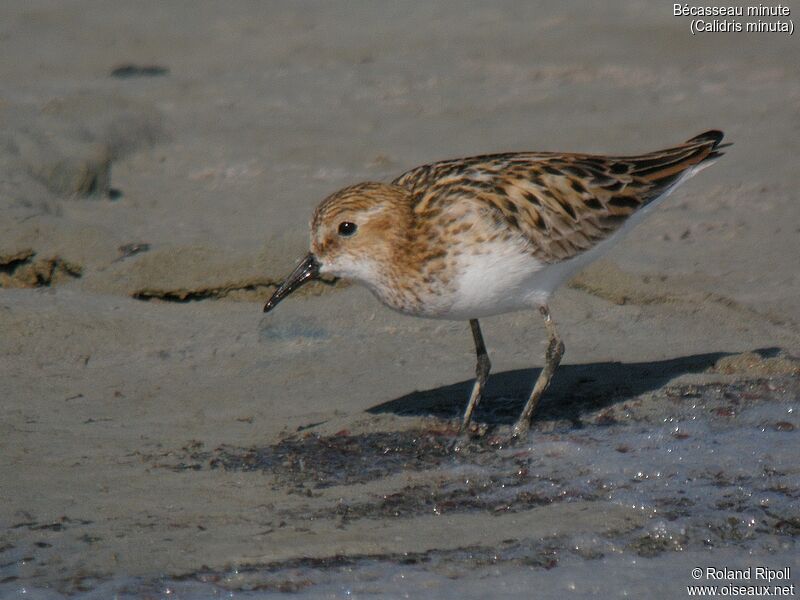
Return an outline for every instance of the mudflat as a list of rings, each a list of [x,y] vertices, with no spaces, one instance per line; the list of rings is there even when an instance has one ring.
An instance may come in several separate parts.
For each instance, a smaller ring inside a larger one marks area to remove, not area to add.
[[[312,598],[364,593],[468,598],[540,590],[542,595],[682,597],[694,566],[797,568],[800,474],[797,464],[800,356],[800,176],[796,167],[800,126],[800,72],[796,37],[779,33],[689,32],[689,20],[656,3],[375,3],[143,2],[3,2],[0,36],[0,594],[157,596],[212,597],[221,590],[259,594],[293,591]],[[538,314],[521,312],[485,320],[482,326],[494,367],[473,443],[456,455],[448,450],[475,371],[468,324],[395,315],[355,285],[311,286],[264,317],[263,302],[306,250],[308,217],[323,196],[363,180],[387,181],[412,166],[439,159],[516,149],[632,154],[674,145],[710,128],[722,129],[734,144],[717,164],[683,186],[609,254],[556,293],[550,308],[568,350],[525,443],[510,447],[503,441],[541,364],[546,336]]]

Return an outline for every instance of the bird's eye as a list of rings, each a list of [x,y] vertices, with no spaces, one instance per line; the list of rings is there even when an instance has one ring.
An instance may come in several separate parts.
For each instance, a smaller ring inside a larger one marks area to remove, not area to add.
[[[347,237],[354,235],[357,230],[357,224],[350,222],[341,222],[338,227],[338,232],[340,236]]]

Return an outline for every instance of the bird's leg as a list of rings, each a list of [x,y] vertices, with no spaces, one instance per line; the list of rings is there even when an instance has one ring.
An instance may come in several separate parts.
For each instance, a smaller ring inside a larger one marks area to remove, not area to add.
[[[466,408],[463,417],[461,426],[459,430],[459,435],[464,434],[470,422],[473,411],[480,400],[482,393],[490,371],[491,365],[485,346],[478,320],[476,319],[471,319],[470,324],[474,340],[477,358],[476,369],[476,379]]]
[[[545,364],[538,377],[528,400],[513,429],[512,437],[519,438],[526,436],[529,430],[531,418],[541,397],[548,386],[555,371],[559,364],[564,352],[564,345],[559,336],[554,323],[551,318],[548,306],[544,304],[538,308],[543,317],[548,332],[549,340],[545,358]]]

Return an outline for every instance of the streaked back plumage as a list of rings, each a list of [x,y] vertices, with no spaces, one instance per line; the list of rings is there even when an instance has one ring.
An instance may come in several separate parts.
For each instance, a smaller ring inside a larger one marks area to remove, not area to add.
[[[615,157],[586,154],[527,152],[486,155],[434,163],[412,169],[394,180],[393,184],[407,189],[412,196],[415,214],[430,216],[446,209],[452,203],[476,200],[510,228],[519,231],[529,240],[533,254],[544,263],[552,263],[572,258],[615,233],[632,214],[664,194],[686,174],[720,156],[722,132],[712,130],[695,137],[676,147],[640,155]]]

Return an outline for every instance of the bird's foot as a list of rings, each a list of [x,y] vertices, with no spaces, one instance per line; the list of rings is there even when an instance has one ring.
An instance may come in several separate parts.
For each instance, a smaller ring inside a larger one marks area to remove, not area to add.
[[[450,450],[455,453],[461,452],[463,450],[470,444],[473,432],[474,424],[472,428],[468,425],[466,425],[462,422],[455,439],[451,445]]]
[[[464,450],[466,446],[470,443],[470,435],[463,433],[459,433],[453,442],[450,446],[450,451],[454,453],[458,453]]]
[[[450,450],[457,453],[466,449],[469,445],[478,440],[483,439],[489,428],[484,424],[471,423],[465,427],[463,424],[459,429],[455,439],[450,446]]]
[[[509,442],[517,442],[526,440],[528,436],[530,429],[530,425],[529,421],[520,419],[522,420],[517,421],[513,427],[511,436]]]

